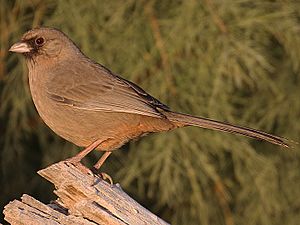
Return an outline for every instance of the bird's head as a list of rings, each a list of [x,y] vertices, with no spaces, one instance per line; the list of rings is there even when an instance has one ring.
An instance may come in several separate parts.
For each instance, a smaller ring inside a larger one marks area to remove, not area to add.
[[[50,28],[35,28],[25,33],[22,37],[20,41],[11,46],[9,51],[23,54],[27,60],[37,62],[35,61],[52,58],[61,58],[69,55],[73,55],[74,51],[79,51],[75,45],[65,34],[60,31],[56,29]]]

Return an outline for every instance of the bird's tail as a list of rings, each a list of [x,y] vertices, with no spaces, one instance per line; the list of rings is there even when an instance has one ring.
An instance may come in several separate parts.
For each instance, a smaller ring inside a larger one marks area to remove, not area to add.
[[[221,131],[231,133],[247,136],[248,137],[262,140],[267,141],[274,144],[286,147],[290,147],[287,139],[270,134],[257,130],[250,128],[232,125],[227,123],[217,121],[205,118],[198,117],[190,115],[174,112],[170,112],[170,111],[164,113],[167,118],[177,126],[179,127],[188,126],[194,126],[204,128]]]

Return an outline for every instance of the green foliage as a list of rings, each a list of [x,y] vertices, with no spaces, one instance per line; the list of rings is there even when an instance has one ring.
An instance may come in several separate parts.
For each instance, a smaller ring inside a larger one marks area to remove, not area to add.
[[[59,138],[47,128],[39,118],[31,100],[27,83],[27,69],[21,56],[8,53],[9,46],[20,38],[27,29],[40,25],[57,27],[69,35],[88,56],[105,65],[124,77],[135,82],[175,110],[257,128],[298,141],[300,134],[300,112],[300,5],[299,1],[233,0],[222,1],[212,0],[160,1],[156,0],[140,1],[131,0],[125,1],[81,1],[1,0],[0,13],[0,162],[1,206],[15,198],[19,198],[21,193],[29,193],[44,201],[51,199],[51,187],[34,173],[39,169],[75,154],[79,149]],[[273,145],[227,134],[193,128],[184,128],[172,132],[151,135],[128,145],[121,151],[115,151],[103,168],[133,196],[155,213],[174,224],[231,224],[291,225],[298,224],[300,220],[299,206],[300,202],[300,161],[299,146],[287,151]],[[89,166],[100,155],[89,157]]]

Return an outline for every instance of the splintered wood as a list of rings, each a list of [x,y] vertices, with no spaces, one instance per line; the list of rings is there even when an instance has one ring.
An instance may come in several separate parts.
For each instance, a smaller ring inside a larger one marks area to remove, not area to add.
[[[55,185],[56,190],[54,192],[59,198],[50,204],[46,205],[31,197],[25,194],[22,196],[21,201],[15,200],[6,205],[4,210],[5,220],[11,224],[30,225],[43,224],[73,224],[92,225],[90,224],[125,225],[131,224],[136,225],[148,224],[159,225],[166,225],[167,223],[140,205],[123,191],[119,185],[111,185],[99,178],[91,174],[84,173],[83,169],[65,162],[59,162],[48,167],[38,172],[43,177]]]

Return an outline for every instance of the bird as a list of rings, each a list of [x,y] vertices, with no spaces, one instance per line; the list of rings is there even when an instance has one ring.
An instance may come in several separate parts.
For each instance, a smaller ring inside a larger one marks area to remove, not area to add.
[[[12,45],[9,51],[23,54],[28,68],[28,77],[30,90],[33,101],[38,113],[47,126],[64,139],[84,148],[79,153],[66,160],[75,163],[80,163],[85,156],[95,149],[104,152],[98,161],[94,164],[93,168],[98,170],[113,151],[131,140],[136,139],[147,134],[172,130],[183,127],[192,126],[226,132],[245,136],[266,141],[279,146],[289,147],[287,139],[251,128],[234,125],[228,123],[173,111],[167,106],[149,94],[136,84],[121,77],[102,65],[87,57],[66,34],[56,28],[46,27],[39,27],[27,31],[22,37],[20,41]]]

